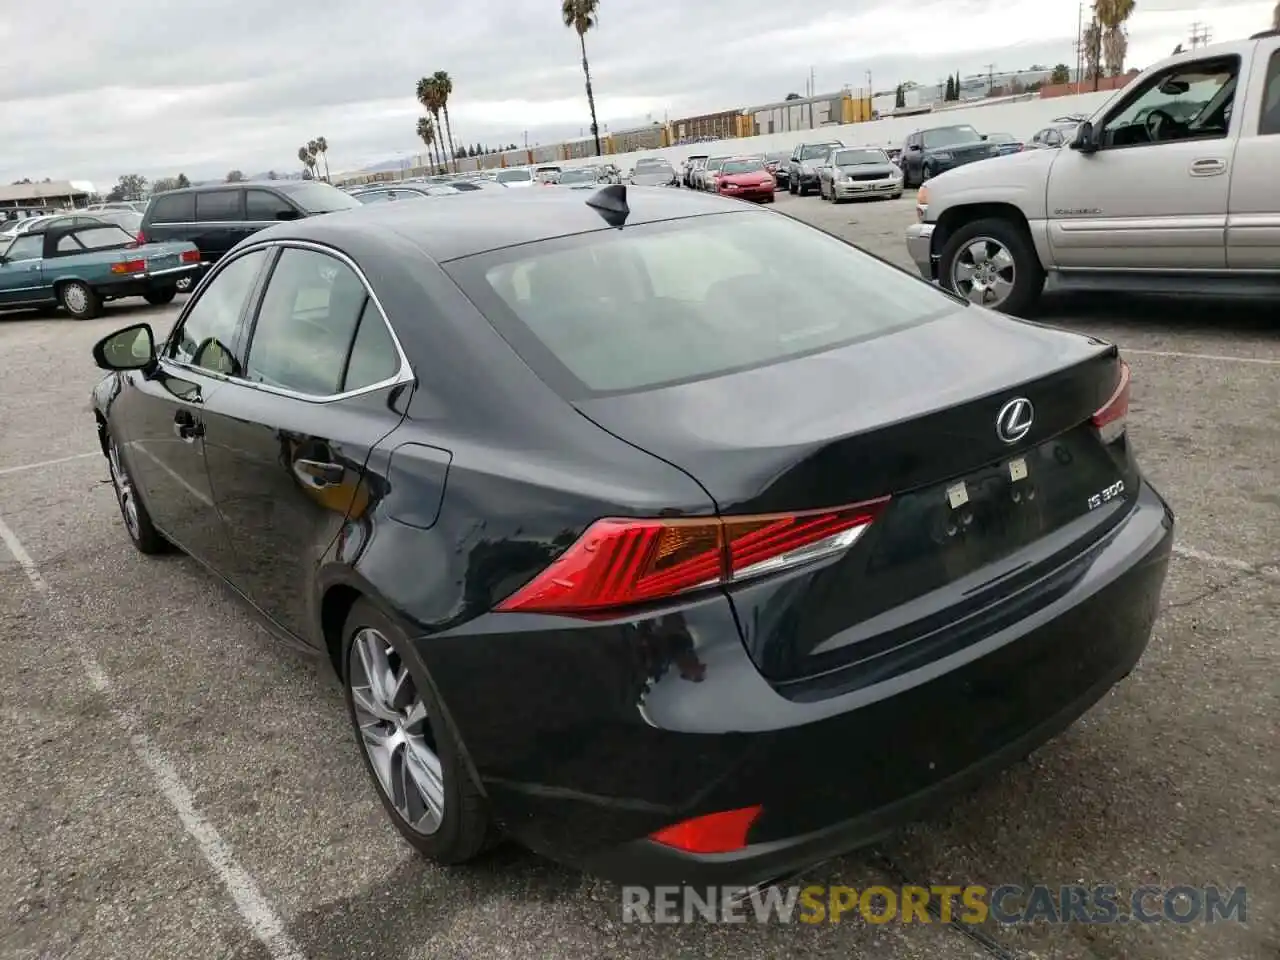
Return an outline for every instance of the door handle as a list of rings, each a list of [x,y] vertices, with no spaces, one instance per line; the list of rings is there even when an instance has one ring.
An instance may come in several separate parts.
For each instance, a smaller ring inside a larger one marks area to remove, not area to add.
[[[1197,177],[1214,176],[1225,172],[1227,168],[1227,164],[1225,160],[1214,158],[1207,158],[1194,161],[1190,168],[1190,174]]]
[[[185,442],[192,442],[198,437],[203,435],[203,426],[189,410],[180,410],[175,413],[174,420],[174,430],[177,437]]]
[[[307,486],[314,488],[320,488],[339,484],[343,481],[346,471],[342,464],[330,461],[321,461],[306,459],[300,459],[293,462],[293,471],[296,477]]]

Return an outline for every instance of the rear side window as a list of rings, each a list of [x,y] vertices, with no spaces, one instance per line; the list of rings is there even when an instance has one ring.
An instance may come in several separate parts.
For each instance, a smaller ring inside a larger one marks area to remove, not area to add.
[[[155,198],[152,204],[150,219],[152,223],[176,223],[191,222],[195,220],[195,196],[189,193],[184,194],[163,194]]]
[[[78,230],[75,236],[79,243],[87,250],[105,249],[133,243],[135,237],[116,225],[105,225],[101,227]]]
[[[273,192],[265,190],[251,189],[246,192],[246,219],[252,221],[275,221],[281,219],[281,214],[287,217],[295,212],[291,204]]]
[[[196,220],[200,222],[212,222],[239,221],[244,219],[242,204],[243,190],[220,190],[196,194]]]
[[[317,251],[287,248],[282,251],[265,290],[255,324],[246,365],[246,379],[316,397],[326,397],[342,392],[348,359],[368,297],[362,281],[345,263]]]
[[[766,213],[732,213],[631,227],[624,232],[600,231],[469,257],[446,268],[482,312],[543,379],[569,399],[646,389],[721,375],[847,345],[930,320],[956,308],[954,302],[913,277],[894,270],[840,240],[790,219]]]
[[[359,389],[388,380],[396,375],[400,367],[400,357],[389,330],[373,300],[368,299],[363,310],[351,352],[342,389],[348,391]]]
[[[1270,58],[1264,92],[1259,128],[1259,135],[1280,135],[1280,51],[1275,51]]]

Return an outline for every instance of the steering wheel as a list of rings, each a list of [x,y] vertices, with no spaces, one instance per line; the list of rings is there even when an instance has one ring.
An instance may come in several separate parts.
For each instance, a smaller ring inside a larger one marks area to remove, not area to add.
[[[1168,112],[1158,108],[1153,108],[1143,122],[1146,133],[1151,142],[1158,142],[1162,131],[1166,125],[1173,125],[1177,122]]]

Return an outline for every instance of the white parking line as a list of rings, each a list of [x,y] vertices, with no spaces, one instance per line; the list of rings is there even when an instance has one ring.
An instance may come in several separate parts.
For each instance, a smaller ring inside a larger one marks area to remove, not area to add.
[[[1280,359],[1194,353],[1187,352],[1148,350],[1131,348],[1120,346],[1121,355],[1134,355],[1225,362],[1233,362],[1273,366],[1280,366]]]
[[[50,596],[50,588],[30,555],[8,525],[0,517],[0,539],[22,569],[34,590],[46,599],[51,617],[57,624],[65,639],[76,647],[83,670],[91,687],[106,700],[114,720],[129,738],[133,751],[151,773],[160,793],[173,809],[186,832],[196,844],[214,874],[228,892],[242,918],[253,934],[266,948],[272,960],[305,960],[305,956],[286,931],[283,923],[248,872],[237,863],[232,850],[213,825],[198,812],[194,799],[172,764],[141,730],[140,720],[134,711],[120,704],[112,691],[109,677],[73,630],[68,629],[61,610]]]
[[[4,468],[0,468],[0,476],[18,473],[42,468],[96,456],[104,456],[100,450],[91,452]]]

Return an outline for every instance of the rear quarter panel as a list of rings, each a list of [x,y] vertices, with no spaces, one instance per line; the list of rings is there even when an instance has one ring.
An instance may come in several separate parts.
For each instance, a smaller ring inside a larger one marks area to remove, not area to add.
[[[131,250],[112,250],[88,252],[65,257],[49,258],[43,261],[42,268],[46,282],[52,285],[65,280],[79,280],[92,285],[107,283],[115,279],[110,270],[111,265],[132,256],[136,257],[136,252]]]

